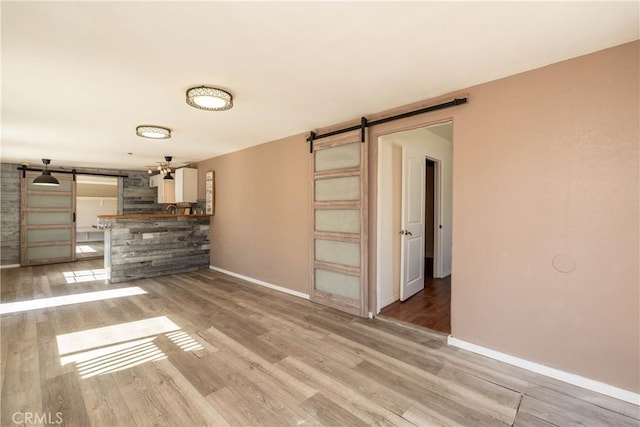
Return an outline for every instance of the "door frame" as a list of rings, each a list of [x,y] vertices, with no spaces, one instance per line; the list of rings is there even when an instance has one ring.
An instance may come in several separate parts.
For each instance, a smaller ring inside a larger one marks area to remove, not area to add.
[[[374,310],[373,315],[378,315],[382,308],[381,290],[385,274],[389,272],[384,268],[385,262],[389,263],[385,253],[381,232],[385,226],[383,222],[383,200],[380,196],[384,185],[382,172],[383,166],[383,137],[411,130],[431,127],[437,125],[449,123],[454,126],[453,117],[447,117],[442,119],[425,122],[409,126],[399,127],[379,133],[372,132],[371,138],[376,140],[377,153],[376,181],[377,194],[376,201],[376,268],[375,272],[376,280],[375,289],[371,289],[372,294],[375,295],[375,303],[370,307]],[[425,158],[435,162],[436,192],[434,196],[436,206],[434,218],[434,222],[442,223],[442,171],[439,160],[426,155]],[[437,266],[434,258],[434,277],[436,274],[436,267],[439,271],[438,274],[443,275],[443,257],[442,230],[434,223],[435,231],[434,252],[439,251],[439,261]],[[395,263],[396,259],[390,262]],[[397,263],[401,263],[398,258]]]
[[[432,224],[434,233],[434,247],[433,274],[434,278],[443,278],[443,260],[444,254],[442,230],[439,225],[442,224],[443,213],[442,198],[442,160],[426,156],[426,159],[434,163],[434,223]],[[425,172],[425,181],[426,179],[426,170]]]

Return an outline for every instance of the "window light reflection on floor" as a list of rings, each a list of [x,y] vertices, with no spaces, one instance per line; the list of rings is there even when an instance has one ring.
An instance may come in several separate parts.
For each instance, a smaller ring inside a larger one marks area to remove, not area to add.
[[[162,335],[166,336],[172,343],[184,351],[193,351],[203,349],[202,345],[172,321],[165,316],[151,318],[65,334],[56,336],[61,366],[74,362],[81,378],[89,378],[93,376],[124,370],[144,363],[166,359],[167,355],[153,342]]]
[[[61,357],[61,365],[65,365],[69,363],[75,363],[81,378],[89,378],[94,376],[127,369],[148,362],[166,359],[168,357],[153,343],[154,337],[109,346]]]
[[[77,245],[76,248],[76,253],[93,253],[97,252],[93,247],[86,245]]]
[[[56,337],[58,346],[59,353],[63,355],[125,342],[158,335],[173,331],[181,330],[181,328],[166,316],[159,316],[157,317],[107,326],[59,335]]]
[[[108,299],[145,294],[148,293],[139,287],[128,287],[124,288],[119,288],[101,291],[80,293],[68,295],[30,300],[7,303],[0,304],[0,314],[7,314],[31,310],[55,307],[89,302],[100,301]]]
[[[92,281],[105,280],[107,279],[106,270],[104,269],[95,269],[91,270],[82,270],[62,272],[67,284],[87,282]]]
[[[170,340],[184,351],[189,351],[202,350],[203,348],[201,344],[188,334],[181,330],[179,331],[173,332],[165,334]]]

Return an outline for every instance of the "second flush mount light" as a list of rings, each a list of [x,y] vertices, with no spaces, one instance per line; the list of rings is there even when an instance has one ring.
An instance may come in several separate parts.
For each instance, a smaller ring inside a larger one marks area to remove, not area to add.
[[[186,92],[186,103],[194,107],[205,110],[214,111],[221,111],[230,109],[233,105],[232,95],[224,90],[216,88],[204,86],[189,88]]]
[[[142,137],[156,139],[166,139],[171,138],[171,130],[167,128],[156,126],[147,125],[143,125],[136,128],[136,134]]]
[[[211,111],[220,111],[227,110],[233,107],[233,99],[231,94],[224,90],[217,88],[205,86],[200,86],[191,88],[186,91],[186,103],[195,108]],[[171,138],[171,129],[153,125],[141,125],[136,128],[136,134],[141,137],[156,139],[166,139]]]

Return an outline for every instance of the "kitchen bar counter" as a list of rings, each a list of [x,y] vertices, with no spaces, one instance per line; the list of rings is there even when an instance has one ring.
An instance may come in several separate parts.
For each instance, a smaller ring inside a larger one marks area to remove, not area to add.
[[[98,218],[109,219],[144,219],[167,218],[177,218],[186,217],[203,218],[207,218],[212,217],[212,215],[198,214],[166,214],[163,213],[159,214],[133,214],[111,215],[98,215]]]
[[[104,263],[107,276],[111,283],[205,269],[209,268],[209,232],[211,215],[157,214],[137,214],[133,215],[98,215],[98,227],[105,230]]]

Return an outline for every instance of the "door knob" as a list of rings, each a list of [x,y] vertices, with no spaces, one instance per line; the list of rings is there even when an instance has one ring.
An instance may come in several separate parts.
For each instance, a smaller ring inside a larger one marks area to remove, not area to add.
[[[410,236],[413,234],[410,231],[406,230],[401,230],[400,233],[402,235],[406,235]]]

